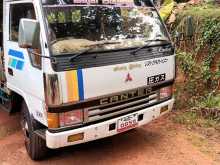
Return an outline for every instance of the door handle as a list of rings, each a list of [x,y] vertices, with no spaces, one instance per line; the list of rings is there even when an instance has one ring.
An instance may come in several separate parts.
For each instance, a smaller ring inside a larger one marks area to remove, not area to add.
[[[8,74],[12,76],[13,76],[13,69],[9,68],[8,69]]]

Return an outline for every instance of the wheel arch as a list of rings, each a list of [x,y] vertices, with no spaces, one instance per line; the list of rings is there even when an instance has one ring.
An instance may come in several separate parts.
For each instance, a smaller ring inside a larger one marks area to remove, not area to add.
[[[23,96],[13,91],[11,94],[11,96],[12,102],[11,100],[12,104],[11,102],[12,106],[11,104],[12,108],[11,106],[11,112],[9,112],[13,114],[14,113],[21,112],[22,104],[22,102],[26,102]]]
[[[24,101],[28,109],[28,111],[32,119],[45,126],[47,126],[47,117],[46,112],[44,108],[43,102],[36,98],[20,90],[12,90],[11,88],[11,100],[12,98],[11,105],[11,112],[9,113],[14,113],[21,112],[22,106],[22,104]],[[41,117],[38,118],[37,113],[41,113]],[[35,101],[38,100],[37,102]]]

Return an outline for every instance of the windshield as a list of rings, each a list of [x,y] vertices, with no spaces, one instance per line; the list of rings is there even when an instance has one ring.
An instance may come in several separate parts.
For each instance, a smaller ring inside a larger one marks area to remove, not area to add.
[[[70,5],[44,5],[44,11],[47,19],[49,39],[50,44],[53,55],[59,55],[73,53],[79,53],[88,49],[92,46],[94,47],[90,51],[99,51],[120,49],[135,48],[145,45],[147,40],[169,40],[167,33],[155,9],[151,7],[130,5],[97,5],[72,4]]]

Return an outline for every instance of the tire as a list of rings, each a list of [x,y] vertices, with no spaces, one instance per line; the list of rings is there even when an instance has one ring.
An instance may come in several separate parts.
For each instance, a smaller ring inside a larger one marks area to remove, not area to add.
[[[46,157],[48,149],[46,146],[46,141],[33,132],[34,131],[41,128],[41,125],[38,123],[32,118],[31,117],[27,106],[25,102],[23,102],[21,108],[21,126],[23,131],[25,144],[26,149],[28,154],[32,160],[40,160]]]

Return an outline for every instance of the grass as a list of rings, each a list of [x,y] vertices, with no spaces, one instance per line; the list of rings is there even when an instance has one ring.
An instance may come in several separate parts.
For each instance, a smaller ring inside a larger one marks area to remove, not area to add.
[[[176,123],[188,125],[195,125],[197,123],[198,117],[195,115],[197,114],[189,111],[187,111],[176,115],[173,119],[174,122]]]
[[[217,6],[212,4],[206,3],[202,3],[204,4],[194,5],[189,5],[186,7],[185,7],[183,11],[179,12],[178,13],[176,17],[177,18],[175,22],[174,27],[185,26],[186,18],[189,16],[193,17],[193,19],[198,27],[196,28],[199,30],[201,25],[203,24],[203,20],[211,19],[216,18],[220,18],[220,7],[215,7]]]
[[[185,10],[180,13],[179,12],[179,16],[183,18],[183,17],[188,16],[190,15],[194,17],[205,18],[215,18],[220,17],[220,7],[216,7],[216,5],[204,3],[205,4],[202,4],[194,6],[189,6],[184,9]]]
[[[210,94],[208,96],[203,98],[202,101],[197,103],[197,106],[203,108],[213,108],[220,109],[220,94],[216,95]]]
[[[197,113],[198,112],[192,111],[184,111],[186,112],[179,113],[173,117],[173,121],[176,123],[183,124],[187,126],[189,128],[198,127],[209,128],[213,128],[219,131],[220,131],[220,124],[219,120],[214,119],[210,118],[204,118]]]

